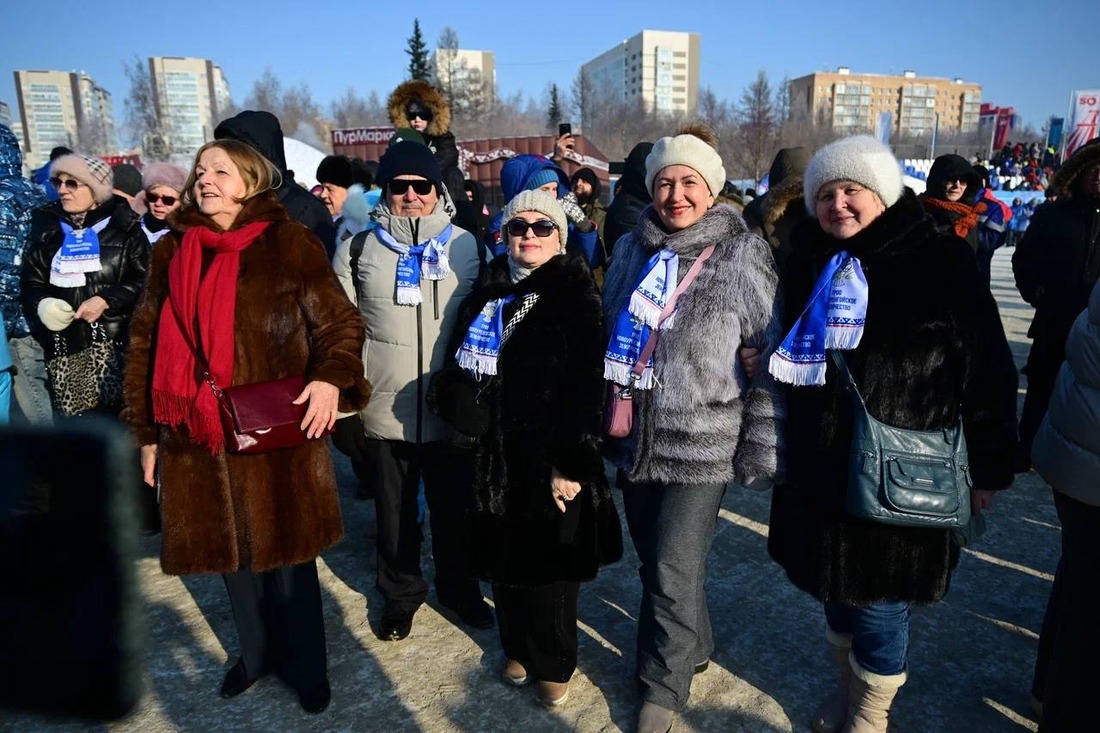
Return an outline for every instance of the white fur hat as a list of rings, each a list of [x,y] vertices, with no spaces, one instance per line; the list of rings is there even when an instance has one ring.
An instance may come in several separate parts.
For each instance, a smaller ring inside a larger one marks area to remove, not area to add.
[[[114,184],[113,173],[110,167],[104,162],[97,158],[76,153],[71,153],[55,159],[50,165],[50,176],[54,177],[61,173],[65,173],[91,189],[96,204],[101,205],[112,197]]]
[[[833,181],[844,180],[854,181],[874,191],[888,208],[898,201],[903,191],[903,180],[900,165],[889,148],[873,137],[866,135],[857,135],[840,139],[821,148],[813,156],[805,172],[803,185],[805,207],[811,215],[815,214],[815,199],[821,187]]]
[[[568,220],[560,202],[551,194],[542,190],[537,189],[522,191],[510,200],[504,210],[501,218],[502,240],[507,241],[504,230],[510,220],[520,213],[527,211],[534,211],[544,214],[557,226],[562,250],[565,248],[568,232]]]
[[[726,175],[721,157],[715,149],[701,139],[691,134],[680,134],[673,137],[663,137],[656,142],[646,159],[646,187],[652,196],[654,181],[660,170],[672,165],[685,165],[695,170],[704,178],[712,195],[719,196],[726,183]]]

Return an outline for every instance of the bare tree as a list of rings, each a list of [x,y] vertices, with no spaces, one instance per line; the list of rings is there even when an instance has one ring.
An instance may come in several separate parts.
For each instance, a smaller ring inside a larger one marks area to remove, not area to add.
[[[157,98],[148,65],[139,57],[135,56],[132,61],[123,66],[130,86],[125,102],[127,141],[130,145],[141,145],[145,159],[157,161],[168,160],[173,151],[170,133],[159,114],[160,102]]]
[[[596,103],[593,83],[590,76],[582,66],[573,81],[571,89],[572,105],[576,119],[580,124],[581,131],[588,135],[590,126],[593,120]]]
[[[460,90],[456,89],[460,82],[461,71],[458,58],[459,40],[457,32],[450,26],[446,25],[441,32],[437,41],[434,67],[432,71],[436,86],[440,88],[448,104],[454,112],[456,105],[456,95]]]
[[[737,171],[745,176],[758,180],[768,168],[775,153],[779,127],[771,88],[764,70],[760,70],[755,80],[743,91],[737,107],[738,137]]]
[[[355,90],[349,87],[340,98],[331,104],[331,115],[336,127],[343,128],[365,126],[382,125],[388,123],[387,113],[383,108],[376,91],[372,90],[369,96],[365,99],[358,95]]]
[[[268,111],[278,116],[283,94],[282,85],[269,65],[264,70],[260,77],[255,80],[251,90],[245,99],[244,105],[246,109]]]

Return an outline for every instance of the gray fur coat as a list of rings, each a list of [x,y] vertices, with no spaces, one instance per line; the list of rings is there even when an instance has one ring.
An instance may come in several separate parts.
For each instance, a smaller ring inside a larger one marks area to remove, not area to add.
[[[607,336],[639,280],[648,258],[665,246],[679,254],[678,280],[684,276],[700,252],[711,243],[717,248],[679,302],[674,326],[661,332],[655,351],[655,374],[659,384],[654,390],[635,391],[633,435],[610,446],[612,456],[631,481],[670,484],[704,484],[773,476],[781,464],[784,406],[780,391],[766,370],[767,358],[781,339],[782,318],[774,261],[768,243],[749,232],[740,214],[730,206],[716,205],[688,229],[668,235],[652,207],[647,207],[634,230],[620,239],[605,279],[603,294]],[[743,345],[761,349],[761,367],[753,381],[746,378],[737,351]]]

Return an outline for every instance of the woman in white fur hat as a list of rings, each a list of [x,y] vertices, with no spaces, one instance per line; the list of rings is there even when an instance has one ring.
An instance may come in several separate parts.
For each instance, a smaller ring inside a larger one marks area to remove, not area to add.
[[[23,305],[34,336],[44,348],[55,410],[62,416],[98,412],[117,413],[121,408],[121,363],[130,318],[144,282],[149,259],[149,245],[137,215],[121,197],[113,193],[113,177],[110,167],[99,159],[79,154],[69,154],[58,158],[51,164],[49,181],[61,198],[35,211],[32,221],[32,239],[24,260],[22,279]],[[90,371],[95,379],[85,378]]]
[[[869,136],[854,136],[829,144],[814,154],[804,177],[804,205],[813,217],[794,231],[793,250],[782,274],[786,336],[771,358],[769,371],[787,385],[786,477],[774,490],[768,548],[793,583],[823,603],[828,644],[841,682],[812,716],[814,731],[860,733],[886,731],[892,700],[908,675],[910,607],[942,599],[962,544],[973,538],[975,527],[901,526],[859,517],[848,486],[856,410],[848,384],[855,383],[870,416],[893,427],[950,434],[961,424],[969,456],[957,469],[970,480],[969,501],[958,502],[958,487],[966,480],[938,469],[946,463],[917,457],[878,462],[883,450],[877,449],[859,463],[871,482],[885,479],[928,513],[941,504],[946,517],[954,504],[975,514],[991,506],[994,491],[1010,486],[1015,438],[1016,371],[993,297],[980,280],[974,256],[964,239],[938,229],[912,191],[903,187],[900,166],[888,148]],[[952,731],[952,721],[921,718],[910,727]],[[839,362],[847,365],[852,380],[839,376]]]
[[[727,482],[769,484],[778,467],[782,413],[777,387],[763,370],[751,380],[740,366],[738,349],[748,346],[769,353],[779,337],[780,319],[775,307],[777,277],[769,244],[750,232],[737,209],[714,203],[727,179],[713,136],[705,128],[693,126],[656,142],[646,160],[646,184],[653,199],[632,231],[620,237],[604,284],[605,374],[615,392],[632,391],[632,429],[627,437],[609,441],[632,539],[641,565],[642,599],[638,625],[637,672],[642,701],[638,714],[637,731],[664,733],[687,702],[693,675],[706,669],[714,649],[705,589],[706,561]],[[673,307],[671,298],[692,272],[698,273]],[[653,333],[658,334],[651,358],[644,358],[645,345]],[[662,321],[662,311],[674,313]]]

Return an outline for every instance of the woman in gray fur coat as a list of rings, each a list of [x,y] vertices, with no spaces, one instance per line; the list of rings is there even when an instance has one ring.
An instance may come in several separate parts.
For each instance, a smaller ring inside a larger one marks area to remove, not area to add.
[[[783,409],[771,377],[762,369],[750,381],[738,360],[738,348],[749,345],[769,354],[779,338],[781,316],[777,311],[777,278],[770,249],[763,239],[749,233],[740,214],[729,206],[713,204],[726,179],[710,130],[692,127],[657,142],[646,161],[646,184],[654,198],[634,229],[619,240],[604,286],[605,329],[610,337],[604,376],[614,383],[633,386],[633,427],[629,437],[609,441],[630,532],[640,561],[643,590],[637,641],[637,675],[642,698],[637,731],[669,731],[675,713],[686,705],[693,674],[706,667],[714,648],[704,586],[706,559],[727,481],[767,483],[776,473]],[[660,312],[697,257],[711,244],[714,251],[676,304],[674,315],[658,325]],[[653,357],[638,379],[630,380],[631,369],[637,362],[653,327],[659,332]]]

